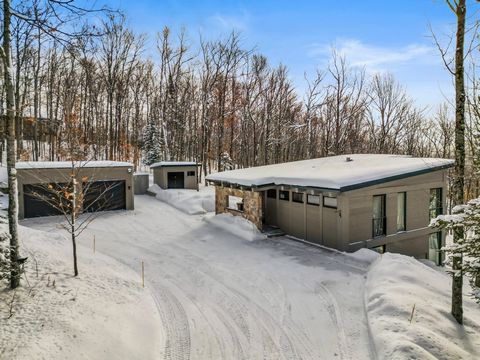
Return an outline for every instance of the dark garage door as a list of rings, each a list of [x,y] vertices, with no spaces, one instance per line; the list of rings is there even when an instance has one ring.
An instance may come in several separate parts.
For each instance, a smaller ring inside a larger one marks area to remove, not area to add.
[[[184,172],[168,172],[168,188],[175,189],[183,189],[184,187]]]
[[[63,213],[59,209],[60,206],[59,201],[56,201],[56,196],[55,192],[49,191],[48,184],[33,184],[29,185],[23,185],[24,203],[24,218],[30,218],[44,216],[59,215]],[[60,187],[66,184],[50,184],[53,186]]]
[[[85,197],[83,207],[86,212],[117,210],[126,209],[126,200],[125,181],[95,181],[97,182],[87,183],[82,186],[85,191]]]

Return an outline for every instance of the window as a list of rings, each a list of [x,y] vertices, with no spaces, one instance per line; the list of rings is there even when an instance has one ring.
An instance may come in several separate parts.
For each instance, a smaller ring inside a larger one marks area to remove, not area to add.
[[[373,226],[373,237],[381,236],[386,235],[386,217],[385,213],[386,203],[386,195],[374,195],[373,198],[373,218],[372,222]]]
[[[323,206],[329,208],[337,208],[337,199],[336,197],[332,197],[324,196],[323,199]]]
[[[307,195],[307,204],[319,206],[320,204],[320,196],[318,195]]]
[[[397,230],[398,232],[402,231],[406,231],[406,192],[401,192],[397,194]]]
[[[295,202],[300,203],[304,203],[304,199],[303,195],[305,195],[302,193],[292,192],[292,201]]]
[[[386,251],[386,245],[381,245],[379,246],[378,246],[370,248],[370,250],[372,250],[380,254],[384,254]]]
[[[187,176],[193,176],[191,177],[196,176],[195,171],[187,171]]]
[[[243,199],[240,197],[236,196],[228,195],[227,202],[227,206],[230,210],[231,209],[239,211],[243,211]]]
[[[430,189],[430,194],[429,213],[430,219],[432,219],[443,213],[442,198],[442,188],[432,188],[434,189]]]
[[[285,191],[281,190],[279,192],[279,196],[280,200],[282,200],[289,201],[289,191]]]
[[[429,248],[428,259],[432,261],[437,265],[442,265],[442,254],[440,248],[441,250],[442,244],[442,234],[441,232],[438,232],[430,234],[429,239]]]
[[[267,196],[268,198],[272,198],[276,199],[277,195],[277,193],[276,189],[270,189],[268,190],[267,191]]]

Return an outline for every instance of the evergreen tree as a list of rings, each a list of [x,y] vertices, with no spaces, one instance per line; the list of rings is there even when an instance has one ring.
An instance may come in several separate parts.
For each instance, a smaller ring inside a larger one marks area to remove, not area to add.
[[[145,128],[143,132],[143,160],[144,164],[149,165],[153,164],[161,159],[162,150],[161,135],[155,120],[151,119],[147,123]]]
[[[473,295],[480,303],[480,197],[470,201],[465,205],[460,205],[453,207],[451,215],[441,215],[431,221],[430,226],[450,230],[454,232],[461,232],[464,236],[455,242],[446,246],[442,249],[446,255],[445,265],[452,267],[452,275],[456,278],[466,276],[469,280],[473,291]],[[455,261],[462,264],[460,268],[455,268],[452,266]]]

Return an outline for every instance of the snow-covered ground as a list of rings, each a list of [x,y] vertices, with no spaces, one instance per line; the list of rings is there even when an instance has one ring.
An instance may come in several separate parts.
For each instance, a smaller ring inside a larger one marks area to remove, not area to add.
[[[86,246],[96,237],[97,249],[136,270],[144,259],[147,285],[155,297],[162,321],[164,334],[158,359],[369,359],[374,358],[363,297],[367,267],[364,263],[345,255],[311,247],[283,238],[268,240],[247,241],[205,221],[203,215],[189,216],[163,202],[148,196],[136,196],[134,212],[106,212],[93,222],[80,241]],[[23,221],[24,225],[57,233],[55,222],[60,218],[39,218]]]
[[[71,244],[63,235],[43,232],[20,226],[20,237],[22,241],[22,252],[30,258],[25,266],[29,285],[25,284],[14,292],[4,290],[0,292],[0,359],[155,359],[161,351],[161,341],[164,337],[159,314],[149,289],[142,288],[137,265],[137,272],[100,253],[93,254],[92,248],[79,246],[79,278],[72,277]],[[10,304],[13,298],[13,316],[10,316]]]
[[[199,191],[188,189],[161,189],[158,185],[154,184],[149,187],[148,191],[154,194],[157,199],[173,206],[185,213],[190,215],[203,214],[215,211],[215,200],[214,187],[212,186],[205,187],[200,185]]]
[[[163,328],[157,335],[146,335],[145,341],[159,341],[159,353],[153,359],[359,359],[469,359],[480,358],[480,307],[469,300],[465,300],[465,328],[457,326],[449,314],[450,279],[441,268],[426,265],[409,257],[391,254],[380,255],[364,249],[352,255],[310,246],[282,237],[267,239],[249,228],[249,224],[230,216],[190,215],[150,196],[136,196],[134,211],[105,212],[93,222],[79,241],[86,249],[96,237],[97,251],[110,256],[138,273],[141,261],[145,261],[146,285],[153,295],[160,317],[157,321]],[[55,233],[60,231],[56,225],[60,217],[23,220],[22,225]],[[95,268],[84,263],[80,262],[81,269]],[[414,304],[415,309],[411,323],[410,318]]]
[[[367,299],[369,319],[379,358],[384,359],[480,359],[480,305],[474,303],[466,295],[464,299],[464,313],[465,317],[464,326],[459,326],[450,314],[450,291],[451,278],[442,269],[434,266],[428,266],[412,258],[396,254],[386,253],[377,261],[373,265],[368,274],[367,289]]]

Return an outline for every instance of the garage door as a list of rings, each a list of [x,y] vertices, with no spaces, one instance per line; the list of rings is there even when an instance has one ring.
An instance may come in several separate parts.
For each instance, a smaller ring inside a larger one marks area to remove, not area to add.
[[[184,172],[168,172],[168,188],[171,189],[183,189],[184,187]]]
[[[125,181],[97,181],[90,183],[84,183],[83,187],[85,194],[84,204],[83,205],[84,211],[89,212],[126,209],[126,200]]]
[[[28,185],[23,185],[24,213],[24,218],[29,218],[45,216],[59,215],[63,213],[59,209],[61,205],[57,199],[55,191],[49,191],[49,184],[30,184]],[[66,184],[50,184],[50,186],[54,186],[58,189]]]

